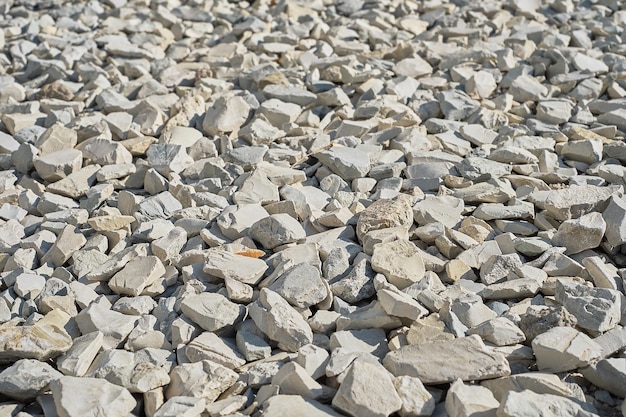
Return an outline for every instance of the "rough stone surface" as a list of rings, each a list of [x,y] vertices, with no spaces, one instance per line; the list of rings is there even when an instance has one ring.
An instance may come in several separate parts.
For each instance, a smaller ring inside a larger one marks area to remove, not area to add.
[[[503,355],[484,345],[478,336],[471,336],[450,341],[425,342],[414,345],[405,346],[386,355],[383,362],[386,368],[396,376],[406,375],[418,378],[425,384],[435,384],[451,382],[457,379],[469,381],[487,379],[510,375],[510,370],[508,362]]]
[[[190,416],[370,415],[391,416],[618,415],[623,396],[626,311],[626,207],[624,198],[626,153],[625,0],[420,1],[395,0],[283,1],[12,0],[0,3],[0,360],[1,415],[64,416],[103,415]],[[392,378],[380,363],[397,373]]]

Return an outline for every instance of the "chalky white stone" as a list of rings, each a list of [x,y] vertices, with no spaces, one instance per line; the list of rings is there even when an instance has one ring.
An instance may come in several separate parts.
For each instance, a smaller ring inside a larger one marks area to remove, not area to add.
[[[230,2],[118,0],[77,2],[19,0],[0,3],[0,276],[0,392],[12,401],[0,404],[0,414],[80,416],[144,414],[149,417],[212,415],[316,416],[527,415],[610,415],[618,408],[626,385],[625,346],[626,203],[624,197],[626,111],[625,58],[619,39],[626,22],[623,0],[588,2],[553,0],[422,2],[379,0]],[[578,376],[561,383],[560,372],[575,372]]]

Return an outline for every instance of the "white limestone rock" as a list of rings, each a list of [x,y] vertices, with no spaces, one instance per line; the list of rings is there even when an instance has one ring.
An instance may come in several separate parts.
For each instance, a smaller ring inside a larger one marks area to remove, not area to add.
[[[356,360],[349,368],[339,388],[332,401],[334,407],[354,417],[361,417],[388,416],[402,408],[402,400],[394,388],[392,377],[386,369],[379,364],[361,360]]]
[[[293,415],[294,410],[298,410],[298,412],[309,417],[342,417],[342,414],[338,413],[331,407],[313,400],[306,399],[296,395],[276,395],[267,399],[263,404],[263,414],[275,417],[289,417]]]
[[[626,243],[626,203],[623,199],[613,195],[609,200],[609,202],[606,208],[602,213],[604,219],[606,224],[606,228],[605,235],[608,243],[613,247]]]
[[[66,331],[56,325],[46,324],[42,324],[27,326],[15,326],[0,328],[0,363],[10,363],[20,359],[36,359],[42,361],[57,357],[69,350],[72,345],[72,339]]]
[[[218,397],[235,383],[238,377],[237,373],[223,366],[207,360],[198,362],[181,364],[173,368],[170,374],[171,381],[166,390],[166,398],[171,398],[181,396],[200,398],[204,399],[208,403],[214,402]]]
[[[243,283],[253,285],[257,284],[262,278],[265,272],[268,268],[267,264],[263,260],[246,256],[234,254],[223,250],[213,250],[209,252],[208,257],[202,270],[207,273],[224,279],[230,278]]]
[[[622,296],[616,291],[603,288],[588,287],[567,282],[563,280],[557,280],[555,296],[557,302],[567,309],[567,311],[576,317],[577,323],[581,328],[597,332],[602,332],[610,330],[616,326],[621,320],[621,304]]]
[[[129,262],[118,272],[112,277],[108,283],[109,287],[115,292],[122,295],[139,296],[148,287],[154,283],[164,275],[166,270],[159,258],[155,256],[137,256]]]
[[[249,315],[260,330],[271,339],[277,342],[279,347],[284,350],[292,352],[296,352],[301,347],[312,342],[313,336],[310,326],[294,308],[278,294],[264,287],[260,292],[259,299],[248,306]]]
[[[504,317],[498,317],[484,322],[470,329],[466,333],[467,335],[476,334],[480,336],[485,341],[493,344],[497,346],[502,346],[513,345],[524,342],[526,338],[521,329],[510,320]]]
[[[434,396],[425,388],[420,379],[408,376],[399,376],[393,378],[393,384],[402,402],[402,407],[397,413],[402,417],[424,417],[431,416],[435,410],[436,402]]]
[[[103,344],[104,336],[103,332],[95,331],[84,335],[78,338],[74,339],[72,346],[65,354],[58,358],[56,363],[57,367],[64,375],[80,377],[84,376],[88,370]]]
[[[50,387],[57,413],[61,417],[70,417],[87,416],[91,417],[102,416],[117,416],[129,414],[136,407],[136,401],[127,389],[113,384],[101,378],[80,378],[69,376],[64,376],[51,382]]]
[[[405,346],[386,355],[383,362],[386,368],[396,376],[406,375],[418,378],[425,384],[437,384],[451,382],[457,379],[467,381],[487,379],[509,375],[511,371],[507,360],[503,355],[484,345],[481,339],[476,335],[444,341],[431,341]]]
[[[490,390],[482,386],[470,385],[465,384],[460,380],[456,380],[451,386],[446,395],[445,406],[446,411],[450,416],[467,417],[475,415],[494,415],[500,404],[494,397]]]
[[[392,199],[380,199],[373,203],[360,213],[356,228],[358,238],[362,241],[364,236],[371,231],[395,227],[399,227],[408,230],[413,223],[413,214],[411,206],[412,200],[408,195],[400,194]]]
[[[315,157],[332,171],[346,181],[351,181],[357,178],[365,177],[371,169],[371,164],[369,156],[359,150],[342,146],[335,146],[327,150],[316,153]]]
[[[138,321],[138,317],[126,315],[115,311],[109,310],[107,306],[102,305],[98,302],[94,302],[88,307],[82,310],[75,318],[78,327],[83,335],[93,332],[100,331],[103,335],[102,348],[109,349],[117,348],[126,338],[134,328]]]
[[[221,294],[203,292],[199,294],[186,297],[181,304],[181,312],[191,319],[192,321],[205,330],[210,331],[216,331],[228,326],[232,326],[243,317],[245,310],[244,306],[233,303]]]
[[[564,189],[545,191],[537,191],[533,192],[529,195],[528,200],[534,203],[538,208],[547,210],[549,214],[557,220],[561,221],[578,218],[592,211],[601,211],[605,208],[607,203],[614,191],[611,187],[597,187],[589,185],[582,185],[578,186],[574,185]]]
[[[267,288],[277,293],[292,305],[298,308],[308,308],[317,304],[325,300],[329,295],[329,290],[327,285],[322,278],[319,269],[306,263],[300,263],[286,271],[268,286]]]
[[[509,391],[502,400],[496,414],[500,417],[518,417],[535,415],[541,415],[547,417],[597,417],[594,407],[587,404],[581,404],[571,399],[549,394],[538,394],[529,390],[525,390],[520,392]]]
[[[552,238],[552,241],[555,246],[561,246],[566,248],[566,254],[572,254],[595,248],[600,244],[606,229],[606,223],[601,213],[594,212],[582,216],[576,219],[568,220],[564,221],[559,227],[556,233]]]
[[[527,372],[495,379],[482,381],[481,384],[490,390],[498,401],[502,401],[507,392],[512,391],[519,392],[525,390],[529,390],[539,394],[550,394],[565,397],[574,397],[572,389],[555,374],[540,372]]]
[[[66,149],[44,155],[34,160],[33,163],[35,169],[40,176],[47,181],[53,182],[60,180],[77,171],[82,167],[82,161],[83,155],[81,151],[74,149]]]
[[[190,362],[198,362],[202,360],[209,360],[224,366],[230,369],[235,369],[240,367],[247,362],[239,352],[237,348],[230,339],[221,338],[214,333],[210,332],[203,332],[187,344],[185,351],[185,355]]]
[[[322,386],[310,376],[304,368],[295,362],[289,362],[281,366],[280,370],[272,378],[271,383],[280,387],[280,393],[287,395],[298,395],[304,398],[311,399],[318,399],[324,394],[324,390]]]
[[[539,335],[533,339],[532,343],[533,351],[537,359],[537,366],[540,371],[559,372],[569,371],[583,367],[600,359],[602,352],[601,347],[586,335],[570,327],[554,327],[546,332]]]
[[[198,398],[182,396],[175,396],[170,398],[155,412],[153,417],[194,417],[199,415],[206,409],[206,402],[203,398]]]
[[[371,265],[373,270],[384,274],[388,281],[399,289],[404,289],[423,278],[425,271],[424,261],[421,254],[413,242],[402,240],[396,240],[390,242],[378,244],[374,248],[374,252],[371,259]]]
[[[14,364],[0,372],[0,393],[9,397],[20,401],[31,400],[48,389],[49,383],[63,376],[60,372],[57,371],[48,364],[34,359],[22,359],[15,362]]]
[[[249,105],[242,96],[233,96],[228,98],[224,97],[219,98],[208,108],[202,124],[202,128],[205,133],[209,135],[214,135],[231,132],[240,128],[247,120],[251,109]]]
[[[282,213],[274,214],[259,220],[250,226],[249,233],[250,237],[258,242],[266,249],[272,249],[279,246],[301,240],[306,237],[306,233],[303,227],[298,221],[288,214]]]

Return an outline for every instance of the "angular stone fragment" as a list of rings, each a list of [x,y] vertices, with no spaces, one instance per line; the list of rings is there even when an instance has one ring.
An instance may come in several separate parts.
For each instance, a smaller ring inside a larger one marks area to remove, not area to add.
[[[73,253],[81,248],[87,241],[81,232],[74,226],[70,225],[66,225],[59,234],[54,244],[41,259],[41,263],[51,262],[54,266],[62,266],[66,261],[70,259]]]
[[[461,219],[461,214],[464,208],[464,204],[462,200],[451,196],[428,196],[427,198],[417,203],[413,207],[413,213],[415,221],[422,226],[436,222],[442,223],[446,226],[452,228],[456,226]]]
[[[55,325],[40,325],[28,326],[5,327],[0,329],[0,363],[9,363],[21,359],[36,359],[42,361],[57,357],[68,350],[72,344],[72,340],[69,334],[63,329]]]
[[[22,401],[30,400],[47,390],[48,384],[52,381],[62,377],[62,374],[54,369],[47,363],[32,359],[22,359],[17,361],[11,366],[3,370],[0,374],[0,393],[14,399]]]
[[[56,360],[57,367],[63,374],[71,376],[81,377],[85,375],[96,356],[102,347],[104,336],[102,332],[96,331],[84,335],[75,339],[71,348],[63,355]]]
[[[138,317],[126,315],[115,311],[110,310],[96,302],[94,302],[84,309],[76,316],[76,322],[82,334],[86,334],[99,331],[103,334],[102,348],[106,349],[112,349],[116,348],[122,343],[137,324]]]
[[[327,405],[295,395],[277,395],[269,398],[263,404],[263,411],[265,415],[276,417],[289,417],[293,415],[294,410],[298,410],[299,413],[308,417],[342,417],[342,414],[336,412],[334,409]]]
[[[238,376],[235,372],[221,365],[207,360],[198,362],[181,364],[173,368],[170,374],[171,381],[166,390],[166,398],[170,398],[180,396],[184,396],[202,398],[208,403],[214,402],[220,395],[234,384]]]
[[[156,412],[153,417],[194,417],[202,413],[206,407],[206,400],[199,398],[180,396],[175,396],[168,399]]]
[[[278,187],[274,183],[268,179],[267,175],[262,171],[257,169],[250,175],[233,195],[233,202],[239,205],[254,204],[260,204],[265,205],[279,201],[280,199]]]
[[[47,191],[51,192],[75,199],[77,199],[87,194],[96,181],[96,174],[99,170],[101,166],[97,165],[89,165],[69,174],[64,178],[48,186]]]
[[[545,191],[535,191],[529,195],[529,200],[541,209],[547,210],[549,214],[556,219],[561,221],[578,218],[587,213],[594,211],[601,211],[606,207],[607,201],[615,191],[610,187],[599,187],[587,185],[573,186],[564,189]]]
[[[248,308],[250,316],[259,329],[271,339],[277,342],[280,348],[288,351],[295,352],[301,347],[312,342],[313,336],[310,326],[308,324],[297,311],[292,308],[284,299],[274,292],[268,289],[262,288],[258,299],[255,303],[250,304]]]
[[[152,253],[156,256],[163,262],[179,254],[181,250],[187,242],[187,237],[188,235],[186,230],[180,227],[174,227],[164,236],[152,242],[151,247]]]
[[[598,122],[609,125],[615,125],[621,130],[626,129],[626,109],[621,107],[601,114],[597,117]]]
[[[126,388],[131,392],[142,393],[167,385],[170,381],[167,369],[159,363],[154,363],[153,359],[144,359],[138,354],[134,354],[128,351],[119,349],[112,349],[104,351],[98,355],[89,370],[86,376],[101,378]]]
[[[449,382],[459,379],[466,381],[487,379],[510,375],[510,368],[508,362],[503,355],[484,345],[480,337],[474,335],[447,341],[440,341],[424,342],[413,345],[404,346],[387,354],[383,362],[386,368],[396,376],[406,375],[418,378],[425,384],[437,384]]]
[[[81,168],[83,155],[79,150],[71,149],[50,153],[34,160],[33,164],[37,172],[44,180],[54,182],[66,177],[72,173],[77,171]]]
[[[497,411],[498,417],[523,417],[528,416],[561,417],[597,417],[594,407],[586,404],[581,404],[571,399],[549,394],[541,394],[535,393],[529,390],[525,390],[520,392],[513,391],[509,391],[502,400]]]
[[[410,197],[404,194],[401,194],[389,200],[384,198],[373,203],[360,213],[356,228],[358,238],[362,241],[363,237],[370,231],[384,229],[394,227],[401,227],[408,230],[413,223],[413,214],[411,206],[412,202]]]
[[[168,177],[173,173],[178,173],[182,171],[193,163],[193,159],[188,155],[184,146],[170,143],[171,144],[151,144],[146,153],[148,164],[163,176]]]
[[[325,369],[329,362],[329,353],[324,349],[313,344],[303,346],[299,349],[296,361],[312,378],[316,380],[325,375]]]
[[[408,376],[400,376],[393,378],[394,386],[402,402],[402,407],[398,413],[401,417],[413,417],[430,416],[434,412],[436,403],[434,396],[427,390],[419,379]]]
[[[537,106],[537,118],[542,121],[549,123],[556,124],[566,123],[572,117],[573,103],[567,100],[541,100]]]
[[[564,221],[559,227],[556,234],[553,236],[552,241],[556,246],[566,247],[566,254],[573,254],[597,247],[600,243],[604,235],[606,228],[606,223],[603,218],[602,214],[593,212],[582,216],[576,219],[568,220]]]
[[[244,283],[253,285],[258,283],[262,278],[265,272],[268,268],[267,264],[263,260],[235,254],[220,250],[210,251],[205,264],[204,263],[203,271],[209,274],[222,278],[230,278]]]
[[[606,228],[605,235],[608,243],[613,247],[626,243],[626,202],[617,196],[611,196],[608,205],[602,214],[606,224]]]
[[[371,168],[370,159],[368,155],[358,150],[342,146],[335,146],[327,150],[322,151],[315,154],[315,157],[332,171],[346,181],[351,181],[357,178],[365,177]]]
[[[230,302],[227,298],[222,295],[214,293],[201,293],[199,294],[190,296],[185,298],[181,304],[181,311],[195,323],[205,330],[210,331],[216,331],[228,326],[235,324],[236,321],[242,317],[245,309],[243,306]]]
[[[269,215],[265,209],[258,204],[245,204],[247,205],[235,206],[230,206],[223,210],[217,220],[217,224],[222,234],[229,239],[235,240],[243,236],[249,229],[249,227],[257,221]]]
[[[264,87],[262,91],[265,96],[269,98],[273,98],[281,100],[285,102],[292,103],[302,106],[307,106],[316,100],[317,96],[314,94],[304,89],[293,86],[284,86],[276,84],[271,84],[265,87]]]
[[[109,287],[116,293],[126,295],[137,296],[141,294],[145,288],[151,285],[165,274],[165,268],[160,260],[155,256],[148,256],[144,257],[137,257],[133,259],[124,266],[121,271],[117,272],[108,283]]]
[[[490,390],[482,386],[468,385],[464,384],[461,380],[456,380],[451,386],[446,395],[445,408],[448,414],[452,416],[467,417],[477,415],[494,415],[500,404],[494,397]]]
[[[322,278],[318,268],[305,263],[301,263],[287,271],[266,288],[276,292],[291,304],[299,308],[308,308],[325,300],[328,296],[328,289]]]
[[[555,327],[539,335],[533,339],[532,344],[533,351],[537,360],[537,366],[540,371],[546,371],[555,373],[573,370],[587,365],[600,359],[602,352],[601,347],[586,335],[570,327]]]
[[[183,208],[182,204],[168,191],[163,191],[156,195],[139,201],[134,212],[131,212],[135,217],[142,221],[160,218],[166,219],[172,216],[174,213]]]
[[[513,96],[514,100],[519,102],[532,101],[537,101],[547,96],[548,89],[532,76],[528,75],[523,75],[516,78],[511,85],[508,92]]]
[[[248,118],[250,110],[249,104],[241,96],[234,96],[229,98],[221,97],[215,101],[207,111],[202,124],[202,128],[207,134],[212,135],[229,132],[236,130],[243,125]]]
[[[428,314],[428,310],[408,295],[402,292],[383,289],[377,292],[378,299],[382,307],[389,315],[412,320],[416,320],[427,315]]]
[[[498,317],[481,323],[477,326],[470,329],[466,332],[467,335],[476,334],[480,336],[483,340],[498,346],[504,346],[517,344],[525,341],[525,334],[511,321],[504,317]]]
[[[136,172],[136,166],[133,164],[119,164],[115,165],[110,165],[100,168],[96,175],[97,181],[102,182],[113,179],[123,178]]]
[[[531,342],[534,338],[554,327],[575,327],[577,322],[575,317],[562,306],[532,306],[527,309],[525,314],[521,318],[519,326],[525,334],[527,342]]]
[[[337,331],[332,334],[330,338],[330,347],[332,351],[339,348],[346,352],[357,352],[370,353],[375,356],[381,358],[390,351],[387,345],[385,330],[377,328],[369,328],[369,329]]]
[[[210,332],[204,332],[188,343],[185,352],[185,356],[192,362],[198,362],[202,360],[209,360],[231,369],[235,369],[245,364],[245,360],[233,344],[231,340],[221,338],[214,333]]]
[[[88,160],[93,164],[98,164],[104,166],[114,164],[124,164],[133,162],[132,154],[120,143],[105,139],[96,138],[89,141],[81,143],[80,149],[83,153],[83,158]]]
[[[289,362],[281,367],[277,374],[272,379],[272,384],[280,387],[280,392],[287,395],[292,394],[298,395],[305,398],[316,399],[323,395],[323,387],[317,382],[307,373],[305,369],[295,362]]]
[[[588,287],[569,283],[557,279],[555,299],[569,312],[576,317],[578,326],[584,329],[597,332],[602,332],[613,329],[621,320],[621,297],[619,293],[610,289]]]
[[[269,145],[274,141],[285,136],[285,132],[267,122],[264,118],[259,117],[242,127],[239,131],[239,136],[251,145]]]
[[[278,213],[259,220],[252,225],[249,230],[250,237],[260,243],[265,249],[272,249],[278,246],[304,239],[306,234],[300,223],[290,215],[282,213]]]
[[[371,261],[372,269],[385,275],[388,280],[399,289],[403,289],[418,281],[423,277],[425,270],[424,262],[421,255],[415,245],[411,242],[403,240],[396,240],[375,246],[373,255]]]
[[[591,139],[589,140],[567,141],[561,149],[561,156],[566,159],[583,162],[589,164],[595,163],[601,160],[602,158],[603,145],[601,140],[596,139]]]
[[[502,281],[507,277],[509,273],[522,266],[522,265],[519,255],[515,254],[510,254],[506,255],[496,255],[489,257],[485,263],[480,267],[480,277],[482,282],[487,285],[493,284]]]
[[[302,112],[302,108],[298,105],[293,103],[289,103],[273,98],[263,102],[259,108],[259,113],[265,117],[272,125],[278,128],[282,128],[282,126],[288,123],[294,122]]]
[[[461,121],[465,120],[476,111],[480,108],[480,104],[459,90],[452,90],[448,91],[443,91],[437,94],[436,98],[439,102],[441,109],[446,119],[451,120]]]
[[[538,394],[550,394],[565,397],[573,397],[573,392],[557,375],[548,373],[538,372],[528,372],[495,379],[482,381],[481,384],[491,390],[494,396],[498,401],[502,401],[507,392],[511,391],[520,392],[524,390],[530,390]]]
[[[410,58],[406,58],[398,62],[394,65],[393,70],[398,76],[403,76],[417,78],[426,75],[430,75],[432,72],[432,66],[426,61],[422,58],[418,56],[415,56]]]
[[[356,360],[349,368],[338,391],[333,398],[332,403],[334,407],[354,417],[362,417],[387,416],[401,409],[402,401],[395,390],[391,376],[388,371],[379,364],[361,360]]]
[[[99,232],[110,231],[115,230],[124,229],[137,220],[133,216],[115,215],[106,215],[104,216],[99,216],[93,217],[88,220],[88,224],[95,230]]]
[[[113,384],[101,378],[80,378],[68,376],[64,376],[51,382],[50,387],[57,413],[61,417],[87,416],[92,417],[111,417],[129,414],[136,407],[136,401],[127,389]]]
[[[595,385],[610,392],[618,397],[622,397],[626,396],[626,358],[608,358],[600,361],[587,367],[580,369],[580,371],[586,379]]]

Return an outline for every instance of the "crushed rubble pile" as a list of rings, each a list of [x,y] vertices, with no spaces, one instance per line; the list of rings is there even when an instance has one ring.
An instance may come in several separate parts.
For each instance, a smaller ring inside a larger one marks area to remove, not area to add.
[[[213,0],[5,0],[0,7],[0,415],[20,417],[243,417],[528,416],[581,417],[626,415],[626,200],[624,196],[626,151],[626,9],[625,0],[424,0]]]

